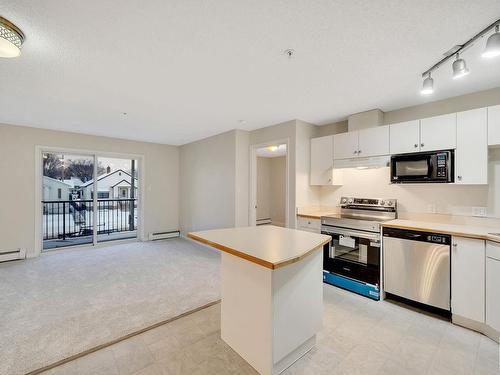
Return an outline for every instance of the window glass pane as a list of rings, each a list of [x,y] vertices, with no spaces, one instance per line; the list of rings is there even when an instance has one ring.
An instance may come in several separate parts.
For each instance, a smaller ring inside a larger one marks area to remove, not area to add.
[[[138,213],[137,200],[139,183],[138,185],[137,161],[130,159],[110,158],[98,157],[98,170],[99,168],[97,183],[98,213],[97,238],[98,242],[137,237],[137,223]]]
[[[42,180],[42,220],[43,250],[48,250],[60,247],[93,243],[93,203],[90,196],[94,170],[93,157],[89,156],[58,153],[43,153],[42,158],[43,175]]]

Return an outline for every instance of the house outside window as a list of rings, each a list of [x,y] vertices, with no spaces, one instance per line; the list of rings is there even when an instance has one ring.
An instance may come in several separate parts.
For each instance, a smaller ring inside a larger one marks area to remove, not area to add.
[[[97,193],[97,198],[100,199],[109,199],[109,197],[110,193],[108,192],[102,192],[102,191]]]
[[[62,189],[60,188],[58,188],[57,195],[58,195],[58,199],[61,199],[62,197]]]

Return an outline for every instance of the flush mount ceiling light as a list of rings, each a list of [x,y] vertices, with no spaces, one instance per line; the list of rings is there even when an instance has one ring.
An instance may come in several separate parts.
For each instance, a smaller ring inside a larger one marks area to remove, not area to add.
[[[470,72],[468,68],[466,67],[466,63],[464,59],[459,58],[459,54],[456,55],[456,60],[454,61],[452,65],[453,73],[453,79],[457,79],[465,76],[469,74]]]
[[[500,36],[499,27],[498,23],[495,27],[495,33],[492,34],[487,40],[485,49],[482,55],[482,57],[486,58],[490,58],[495,57],[500,55]]]
[[[454,56],[456,56],[456,60],[452,63],[453,79],[457,79],[470,73],[469,69],[467,68],[465,60],[459,57],[459,55],[472,46],[477,41],[485,36],[493,29],[495,30],[493,34],[488,37],[485,48],[482,56],[488,58],[500,56],[500,34],[499,29],[500,23],[500,19],[499,19],[481,31],[463,44],[454,46],[453,48],[444,54],[444,57],[430,68],[423,72],[421,76],[424,78],[423,85],[421,92],[422,95],[428,95],[433,93],[433,80],[430,74]]]
[[[278,146],[272,145],[274,146],[269,146],[268,149],[269,151],[274,152],[278,150]]]
[[[2,17],[0,17],[0,57],[11,58],[19,56],[22,50],[20,50],[25,38],[21,30],[9,21]]]
[[[429,95],[433,93],[434,91],[433,85],[434,81],[432,77],[430,71],[428,74],[428,77],[424,79],[422,88],[421,90],[421,94],[424,95]]]

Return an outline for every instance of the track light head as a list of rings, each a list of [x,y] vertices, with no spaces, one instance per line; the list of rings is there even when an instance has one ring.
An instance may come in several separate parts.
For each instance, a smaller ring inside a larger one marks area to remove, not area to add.
[[[492,34],[487,40],[485,49],[481,56],[484,58],[492,58],[498,56],[500,56],[500,38],[499,25],[495,25],[495,33]]]
[[[465,76],[469,74],[470,70],[466,67],[466,63],[464,59],[459,58],[459,57],[457,53],[456,60],[453,62],[452,66],[453,72],[453,79],[457,79]]]
[[[433,93],[434,92],[433,83],[434,82],[430,72],[429,71],[428,77],[427,77],[424,79],[422,88],[420,92],[423,95],[429,95]]]

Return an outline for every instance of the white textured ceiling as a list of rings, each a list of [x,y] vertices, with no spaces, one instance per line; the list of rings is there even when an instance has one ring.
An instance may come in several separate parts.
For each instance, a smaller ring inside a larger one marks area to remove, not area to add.
[[[459,82],[451,80],[450,66],[444,66],[435,76],[436,94],[424,99],[418,93],[421,84],[420,73],[439,59],[442,54],[455,44],[461,43],[500,16],[500,0],[272,0],[211,0],[85,0],[0,0],[0,14],[18,25],[27,36],[22,56],[13,60],[0,59],[0,122],[171,144],[181,144],[235,128],[253,129],[296,118],[320,125],[342,119],[350,114],[375,108],[386,111],[484,89],[500,86],[500,59],[485,61],[478,59],[484,40],[464,54],[472,73]],[[281,52],[287,48],[296,49],[296,56],[290,61]]]

